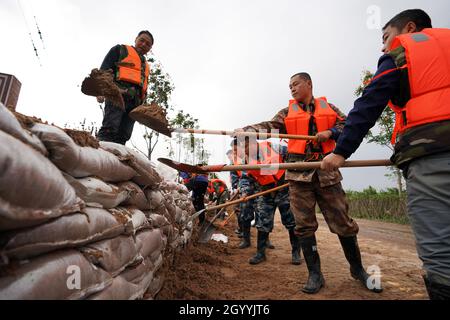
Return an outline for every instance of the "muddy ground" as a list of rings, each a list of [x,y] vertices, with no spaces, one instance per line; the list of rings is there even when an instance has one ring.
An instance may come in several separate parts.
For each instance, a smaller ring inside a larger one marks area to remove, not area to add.
[[[307,278],[307,270],[304,262],[299,266],[292,265],[288,232],[284,229],[277,212],[274,230],[270,237],[275,249],[266,251],[267,261],[255,266],[249,264],[248,259],[256,252],[256,229],[252,227],[252,247],[242,250],[237,248],[239,240],[234,231],[235,221],[220,230],[230,238],[228,244],[212,241],[206,244],[191,243],[188,249],[177,256],[175,266],[168,271],[165,284],[157,299],[198,299],[263,300],[295,300],[340,299],[371,300],[382,299],[387,300],[428,299],[421,276],[421,263],[417,256],[413,236],[409,226],[360,219],[356,219],[360,227],[359,242],[365,267],[376,264],[381,268],[383,292],[378,294],[367,291],[362,285],[350,276],[348,266],[336,235],[329,231],[321,215],[318,215],[319,229],[317,233],[318,245],[326,286],[317,295],[308,295],[300,291]]]

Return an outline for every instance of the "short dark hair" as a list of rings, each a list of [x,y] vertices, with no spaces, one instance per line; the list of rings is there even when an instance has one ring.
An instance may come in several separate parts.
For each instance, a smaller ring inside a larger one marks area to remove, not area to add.
[[[420,9],[409,9],[399,13],[386,23],[386,24],[382,29],[383,31],[389,26],[397,28],[398,30],[402,30],[406,26],[408,22],[415,22],[418,32],[425,28],[432,28],[431,18],[429,16],[426,12]]]
[[[137,37],[138,37],[143,34],[145,34],[149,35],[150,39],[151,37],[152,45],[154,44],[154,39],[152,34],[147,30],[143,30],[139,32]]]
[[[311,77],[308,73],[304,72],[299,72],[301,73],[297,73],[292,76],[291,75],[291,79],[296,76],[298,76],[304,80],[307,81],[312,81]]]

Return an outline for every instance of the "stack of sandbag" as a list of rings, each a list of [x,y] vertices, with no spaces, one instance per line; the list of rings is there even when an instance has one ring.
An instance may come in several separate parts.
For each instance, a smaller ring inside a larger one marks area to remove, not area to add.
[[[13,113],[0,104],[0,299],[128,299],[153,298],[162,287],[164,279],[162,265],[173,260],[171,255],[185,247],[191,236],[193,224],[189,217],[195,212],[185,186],[163,180],[149,160],[137,152],[122,145],[101,141],[99,147],[81,143],[79,139],[55,126],[39,123],[20,124]]]

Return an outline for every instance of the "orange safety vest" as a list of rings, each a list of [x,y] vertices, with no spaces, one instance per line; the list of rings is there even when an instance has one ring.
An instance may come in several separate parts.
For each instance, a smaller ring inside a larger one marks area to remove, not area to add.
[[[127,45],[125,45],[128,55],[118,63],[117,80],[131,83],[139,85],[142,89],[141,98],[144,99],[147,91],[148,83],[148,78],[150,73],[150,69],[149,65],[146,60],[144,64],[146,69],[143,70],[141,58],[134,47]]]
[[[277,151],[273,149],[269,141],[264,141],[262,142],[258,142],[258,147],[259,151],[260,161],[252,160],[251,164],[255,163],[260,164],[265,164],[282,163],[282,157]],[[273,174],[262,174],[262,169],[260,170],[247,170],[248,174],[255,178],[258,183],[262,186],[272,184],[278,182],[283,176],[286,170],[279,170]]]
[[[215,191],[214,186],[215,184],[219,184],[220,185],[219,190],[219,194],[221,194],[225,191],[226,185],[222,180],[218,179],[213,179],[209,181],[208,191],[209,193],[213,193]]]
[[[416,33],[404,34],[397,36],[392,43],[390,51],[400,46],[404,47],[406,57],[411,98],[404,107],[399,107],[390,102],[389,105],[396,115],[395,123],[391,143],[395,145],[397,133],[402,133],[407,129],[429,123],[450,119],[450,29],[428,28]]]
[[[304,111],[296,100],[289,100],[289,111],[287,116],[284,121],[286,128],[288,134],[303,135],[309,135],[313,134],[309,130],[309,125],[311,114]],[[339,116],[330,106],[325,97],[315,98],[315,108],[313,117],[316,123],[318,133],[332,128],[335,126],[336,120]],[[288,153],[295,154],[305,154],[307,140],[298,140],[290,139],[288,143]],[[335,140],[330,139],[325,142],[321,143],[322,151],[325,154],[333,151],[335,147]]]

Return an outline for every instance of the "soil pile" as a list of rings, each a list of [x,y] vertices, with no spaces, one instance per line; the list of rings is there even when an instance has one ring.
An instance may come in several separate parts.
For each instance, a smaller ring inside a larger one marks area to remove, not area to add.
[[[84,94],[97,97],[102,96],[113,103],[114,105],[119,107],[125,111],[125,104],[122,95],[125,91],[117,86],[114,81],[114,76],[111,70],[106,71],[97,69],[93,69],[90,75],[84,79],[83,84],[82,82],[81,90]]]

